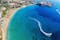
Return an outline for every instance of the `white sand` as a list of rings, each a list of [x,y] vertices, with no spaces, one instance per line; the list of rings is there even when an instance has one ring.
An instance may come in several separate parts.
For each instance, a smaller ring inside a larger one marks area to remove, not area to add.
[[[17,9],[10,9],[6,17],[2,19],[4,19],[2,30],[3,34],[3,39],[1,40],[7,40],[7,35],[6,37],[7,32],[8,24],[10,20],[16,11],[18,11],[20,8],[15,8]],[[22,8],[27,7],[25,5],[21,7]]]
[[[15,8],[17,9],[10,9],[6,17],[5,16],[4,20],[3,24],[4,22],[2,29],[3,33],[3,37],[2,40],[7,40],[6,37],[7,30],[8,24],[11,18],[14,14],[19,8]]]

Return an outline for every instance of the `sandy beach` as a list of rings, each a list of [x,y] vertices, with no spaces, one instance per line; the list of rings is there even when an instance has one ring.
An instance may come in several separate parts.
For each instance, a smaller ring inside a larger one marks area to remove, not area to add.
[[[2,33],[3,37],[2,35],[2,40],[7,40],[7,35],[6,37],[8,25],[10,20],[15,13],[15,12],[24,7],[27,7],[25,5],[19,8],[10,9],[7,14],[3,19],[2,29]]]
[[[7,30],[8,24],[10,20],[14,14],[18,9],[19,9],[21,8],[17,8],[13,9],[10,9],[7,15],[5,15],[7,16],[2,19],[4,19],[3,24],[2,30],[3,34],[2,33],[3,37],[2,40],[7,40],[6,37]]]

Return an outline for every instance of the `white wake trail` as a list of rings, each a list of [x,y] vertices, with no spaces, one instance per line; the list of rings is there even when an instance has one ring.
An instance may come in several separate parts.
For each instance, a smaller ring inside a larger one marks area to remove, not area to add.
[[[57,8],[56,10],[59,15],[60,13],[60,12]]]
[[[52,33],[47,33],[42,29],[41,22],[38,20],[34,18],[30,18],[30,19],[35,21],[35,23],[36,21],[38,25],[41,32],[46,36],[51,37]]]

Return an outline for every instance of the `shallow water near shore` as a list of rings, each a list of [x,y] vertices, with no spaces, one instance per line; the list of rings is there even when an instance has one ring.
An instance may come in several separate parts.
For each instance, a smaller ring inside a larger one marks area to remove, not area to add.
[[[35,18],[41,22],[41,25],[44,31],[48,33],[55,33],[59,31],[60,29],[60,20],[59,22],[60,18],[59,19],[60,15],[58,15],[56,11],[52,6],[51,8],[47,6],[42,7],[44,6],[35,5],[31,5],[29,6],[28,6],[19,10],[15,13],[16,14],[12,16],[14,17],[12,17],[8,26],[7,35],[7,40],[54,40],[56,39],[52,39],[55,37],[51,38],[53,37],[47,37],[41,33],[39,28],[36,22],[32,20],[29,19],[29,17]]]

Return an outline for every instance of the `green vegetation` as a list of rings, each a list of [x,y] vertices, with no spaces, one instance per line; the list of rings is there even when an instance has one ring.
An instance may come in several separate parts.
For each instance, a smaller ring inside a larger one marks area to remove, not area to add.
[[[3,6],[7,9],[3,10],[3,14],[2,17],[6,17],[4,16],[6,15],[8,10],[9,10],[9,8],[8,4],[4,4]]]
[[[6,17],[4,16],[8,13],[6,11],[8,10],[4,10],[2,16],[2,17]]]
[[[9,10],[9,7],[8,2],[4,2],[3,0],[0,0],[0,11],[4,12],[2,13],[2,17],[6,17],[4,16],[6,15],[8,10]],[[1,10],[5,7],[6,9],[5,10]]]
[[[1,2],[3,0],[0,0],[0,4]]]
[[[29,2],[30,4],[34,4],[30,1]]]

